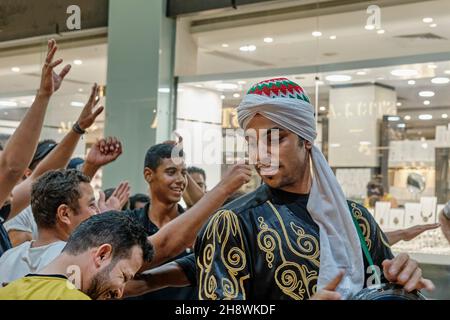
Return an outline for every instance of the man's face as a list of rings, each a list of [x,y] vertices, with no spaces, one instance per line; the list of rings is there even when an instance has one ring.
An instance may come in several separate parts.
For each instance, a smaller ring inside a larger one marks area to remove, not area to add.
[[[178,203],[181,199],[182,195],[185,190],[187,183],[187,173],[186,166],[183,159],[179,158],[174,161],[169,158],[161,160],[162,161],[155,171],[145,167],[145,175],[150,184],[150,188],[152,193],[152,199],[156,198],[165,203]]]
[[[78,225],[92,216],[100,212],[96,203],[93,189],[89,183],[84,182],[79,184],[79,189],[81,197],[78,200],[78,207],[75,211],[75,214],[71,215],[71,232],[73,232]]]
[[[308,142],[300,143],[300,138],[295,134],[281,127],[281,126],[257,113],[249,123],[247,129],[253,129],[256,134],[256,141],[259,146],[262,142],[267,145],[267,155],[272,159],[278,159],[278,166],[271,166],[267,159],[260,159],[259,154],[255,168],[265,184],[273,188],[281,189],[292,186],[297,183],[304,177],[304,173],[309,169],[309,151],[312,145]],[[275,145],[271,147],[271,135],[275,133],[278,129],[278,141],[274,141]],[[275,146],[278,142],[278,147]]]
[[[192,178],[202,190],[204,192],[206,192],[206,182],[202,174],[195,172],[190,174]]]
[[[90,297],[94,300],[119,299],[123,296],[124,289],[127,282],[132,279],[142,266],[143,260],[142,248],[135,246],[130,250],[132,255],[128,258],[124,258],[117,261],[117,263],[111,262],[100,270],[97,273],[93,278],[90,286],[86,293]]]

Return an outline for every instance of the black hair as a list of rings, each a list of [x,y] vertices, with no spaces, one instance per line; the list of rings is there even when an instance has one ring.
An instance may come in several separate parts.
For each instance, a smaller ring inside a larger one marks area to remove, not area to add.
[[[79,205],[78,201],[81,196],[79,186],[82,183],[90,183],[90,178],[89,177],[76,170],[72,170],[60,169],[62,170],[49,171],[39,178],[32,186],[31,199],[31,205],[34,217],[36,222],[39,227],[50,228],[54,226],[56,222],[56,218],[57,210],[60,205],[65,204],[73,210],[77,210]]]
[[[29,166],[29,169],[34,170],[37,166],[53,149],[56,145],[57,144],[54,140],[50,139],[46,139],[39,142],[32,160]]]
[[[136,202],[149,203],[150,203],[150,197],[144,194],[138,193],[132,196],[131,196],[129,201],[130,203],[130,210],[134,210],[135,208]]]
[[[206,179],[206,175],[205,171],[201,168],[193,166],[187,168],[187,172],[190,174],[197,173],[202,175],[205,181]]]
[[[150,262],[153,257],[153,247],[147,238],[147,234],[145,228],[136,220],[126,215],[119,211],[110,211],[98,215],[94,215],[80,224],[71,235],[68,240],[63,252],[72,255],[78,255],[92,248],[98,247],[104,244],[110,244],[112,247],[112,261],[116,262],[121,259],[128,259],[131,255],[131,250],[134,246],[138,246],[142,249],[144,262]]]
[[[145,158],[144,167],[149,168],[155,171],[161,163],[163,159],[171,158],[172,156],[173,150],[176,146],[172,144],[166,143],[160,143],[162,144],[157,144],[149,148],[146,154]],[[177,152],[179,157],[184,157],[184,153],[181,149]]]

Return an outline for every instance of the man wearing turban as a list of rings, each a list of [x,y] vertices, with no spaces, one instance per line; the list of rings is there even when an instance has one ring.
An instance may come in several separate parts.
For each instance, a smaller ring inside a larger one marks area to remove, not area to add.
[[[332,171],[320,150],[313,144],[316,137],[314,110],[307,95],[299,85],[285,78],[262,81],[251,88],[237,109],[239,124],[245,131],[254,130],[258,146],[266,140],[273,141],[272,134],[277,138],[278,148],[269,148],[268,156],[279,161],[268,161],[258,155],[255,167],[264,183],[255,191],[236,200],[216,212],[198,235],[195,250],[199,299],[347,299],[369,285],[379,282],[391,282],[403,285],[408,292],[417,289],[432,289],[433,285],[429,280],[425,280],[417,263],[406,254],[400,254],[394,258],[384,235],[369,212],[363,206],[347,200]]]

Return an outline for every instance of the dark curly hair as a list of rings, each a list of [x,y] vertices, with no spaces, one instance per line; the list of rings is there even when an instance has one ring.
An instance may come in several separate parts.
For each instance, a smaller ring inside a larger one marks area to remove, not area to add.
[[[110,244],[112,248],[112,260],[114,263],[122,259],[128,259],[131,255],[131,250],[134,246],[138,246],[142,249],[144,261],[150,262],[153,257],[153,248],[151,244],[148,240],[146,231],[142,225],[137,221],[119,211],[111,211],[93,216],[81,223],[75,230],[69,238],[63,252],[72,255],[78,255],[92,248],[98,247],[104,244]]]
[[[60,169],[62,170],[49,171],[39,178],[32,186],[31,201],[31,205],[34,217],[36,222],[39,227],[50,228],[54,226],[56,222],[56,218],[57,210],[60,205],[65,204],[75,211],[79,208],[78,200],[79,200],[81,196],[79,186],[82,183],[90,183],[90,178],[76,170],[72,170]]]

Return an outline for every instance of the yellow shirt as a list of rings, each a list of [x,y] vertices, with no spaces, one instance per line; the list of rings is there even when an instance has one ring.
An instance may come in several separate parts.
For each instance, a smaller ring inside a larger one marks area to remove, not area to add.
[[[55,275],[42,276],[36,275],[30,275],[14,281],[2,288],[0,288],[0,300],[91,300],[86,294],[76,289],[76,287],[63,276]]]

